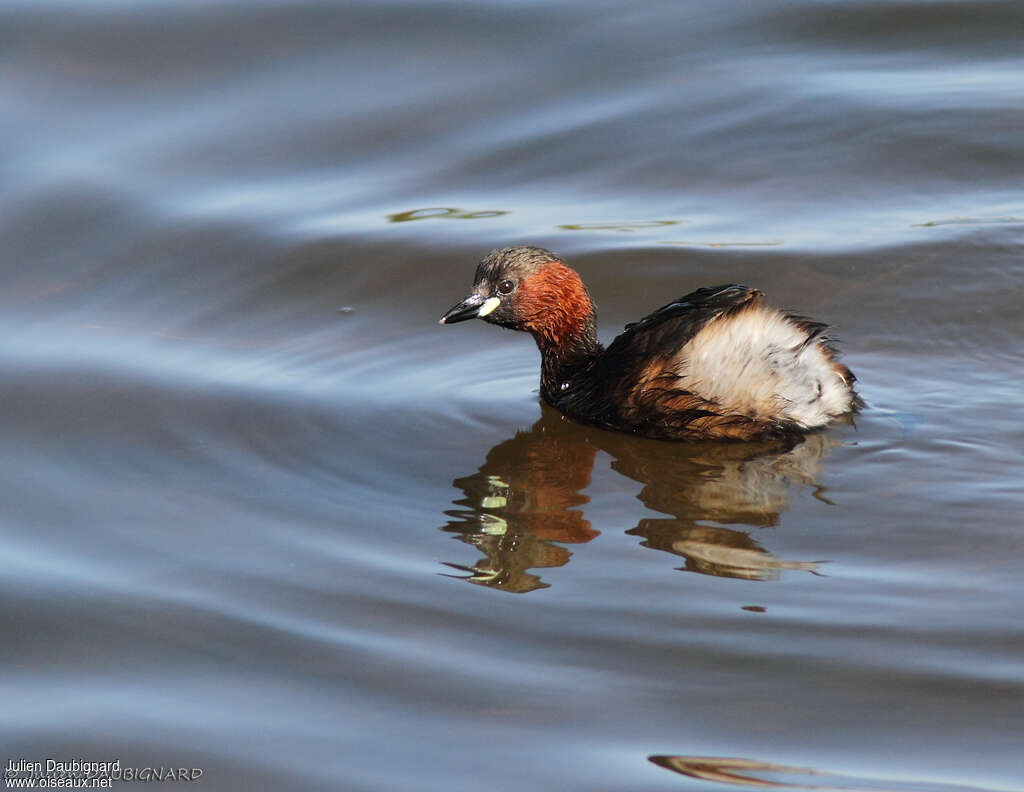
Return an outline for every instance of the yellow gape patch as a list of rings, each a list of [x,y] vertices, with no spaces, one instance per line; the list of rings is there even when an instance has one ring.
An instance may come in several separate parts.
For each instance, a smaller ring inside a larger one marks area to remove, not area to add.
[[[478,312],[478,317],[485,317],[495,310],[500,304],[500,299],[496,297],[490,297],[483,302]]]

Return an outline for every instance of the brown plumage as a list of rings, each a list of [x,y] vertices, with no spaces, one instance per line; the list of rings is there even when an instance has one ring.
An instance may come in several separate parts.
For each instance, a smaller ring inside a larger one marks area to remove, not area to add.
[[[630,325],[606,349],[597,341],[594,305],[577,273],[548,251],[530,246],[493,251],[478,265],[472,293],[442,317],[442,324],[478,317],[496,325],[531,332],[541,353],[541,397],[570,417],[592,424],[656,438],[746,440],[817,428],[854,409],[858,403],[852,373],[838,361],[821,323],[766,307],[760,291],[737,285],[698,289]]]

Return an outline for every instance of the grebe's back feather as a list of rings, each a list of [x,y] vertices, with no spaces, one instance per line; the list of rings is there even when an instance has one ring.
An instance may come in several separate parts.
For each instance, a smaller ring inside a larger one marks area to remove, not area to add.
[[[617,389],[625,411],[645,416],[645,430],[649,431],[652,413],[673,424],[682,416],[698,431],[712,430],[736,437],[755,436],[769,426],[804,430],[821,426],[853,409],[852,374],[836,360],[825,334],[827,326],[764,306],[762,292],[738,284],[698,290],[668,304],[641,321],[628,326],[604,353],[610,369],[626,373]]]

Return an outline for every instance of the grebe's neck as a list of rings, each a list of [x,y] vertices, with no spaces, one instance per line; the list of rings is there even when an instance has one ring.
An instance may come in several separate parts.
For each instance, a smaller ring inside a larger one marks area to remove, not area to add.
[[[587,290],[576,272],[556,259],[544,265],[521,283],[517,297],[519,326],[532,334],[542,355],[541,395],[547,401],[566,389],[573,376],[584,369],[603,350],[597,339],[595,311]]]
[[[603,349],[596,336],[596,322],[592,312],[578,333],[568,336],[563,336],[557,344],[535,333],[534,336],[541,354],[541,378],[540,389],[542,398],[551,404],[572,385],[574,379],[588,368]]]

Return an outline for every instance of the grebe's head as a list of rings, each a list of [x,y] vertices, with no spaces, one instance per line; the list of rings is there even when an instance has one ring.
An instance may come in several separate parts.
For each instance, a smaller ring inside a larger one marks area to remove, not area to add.
[[[471,293],[442,317],[439,323],[448,324],[475,318],[504,327],[531,332],[539,343],[560,343],[593,328],[594,308],[586,289],[576,272],[563,263],[556,255],[542,248],[522,246],[491,251],[478,265]]]

